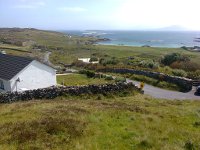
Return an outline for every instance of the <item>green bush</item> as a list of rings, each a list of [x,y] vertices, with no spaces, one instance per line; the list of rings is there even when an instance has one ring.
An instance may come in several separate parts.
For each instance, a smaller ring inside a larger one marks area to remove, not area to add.
[[[86,71],[88,70],[81,70],[80,69],[79,74],[86,74]]]
[[[86,77],[93,78],[95,76],[95,72],[91,71],[87,71],[86,75],[88,76]]]
[[[188,76],[187,77],[191,79],[198,79],[199,81],[200,77],[200,70],[198,70],[194,72],[188,72]]]
[[[115,82],[126,82],[126,78],[122,77],[116,77],[115,80]]]
[[[177,61],[179,62],[183,61],[184,62],[190,61],[190,59],[186,56],[184,56],[178,53],[171,53],[173,54],[169,54],[165,56],[164,57],[161,61],[162,64],[163,62],[163,64],[168,66]]]
[[[186,141],[184,148],[187,150],[195,150],[195,148],[194,144],[190,141],[188,141],[187,143]]]
[[[93,62],[98,61],[98,58],[94,57],[93,56],[90,60],[90,62]]]
[[[187,73],[183,70],[179,69],[175,69],[172,71],[173,75],[183,77],[187,77]]]
[[[178,86],[178,85],[171,83],[170,83],[163,81],[158,80],[148,77],[141,75],[132,75],[130,78],[133,80],[144,82],[151,85],[158,87],[172,90],[181,91],[181,87]]]
[[[141,61],[139,64],[140,67],[151,68],[151,69],[155,69],[159,67],[159,63],[156,62],[152,60],[143,60],[145,61]]]
[[[99,63],[105,65],[103,66],[110,65],[115,65],[119,63],[120,61],[114,57],[110,58],[101,58],[99,62]]]
[[[158,72],[161,72],[167,74],[172,74],[172,71],[173,69],[167,66],[163,66],[165,67],[160,67],[158,68]]]
[[[105,80],[113,80],[113,77],[111,76],[107,76],[106,75]]]
[[[87,70],[82,70],[78,72],[81,74],[86,74],[88,78],[92,78],[95,77],[95,72]]]
[[[176,69],[181,69],[189,72],[198,70],[200,68],[200,64],[196,62],[188,61],[186,62],[175,62],[170,65],[171,68]]]

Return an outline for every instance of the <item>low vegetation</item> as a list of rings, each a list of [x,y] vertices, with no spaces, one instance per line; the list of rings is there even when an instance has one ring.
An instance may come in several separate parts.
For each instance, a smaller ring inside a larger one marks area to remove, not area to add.
[[[127,78],[132,80],[139,81],[142,83],[146,83],[151,85],[165,89],[176,91],[180,91],[182,90],[181,87],[178,86],[178,85],[171,83],[167,83],[169,82],[162,81],[152,78],[141,75],[125,74],[121,74],[121,75],[114,73],[109,73],[114,76],[116,76],[119,80],[120,78],[123,79]]]
[[[144,70],[151,71],[160,72],[171,75],[190,78],[193,79],[200,79],[200,77],[198,74],[200,67],[198,63],[196,63],[196,58],[198,58],[199,54],[196,55],[198,56],[193,56],[193,54],[188,54],[182,51],[182,52],[173,53],[174,49],[171,49],[171,53],[164,55],[164,57],[159,56],[155,56],[151,58],[151,55],[155,55],[155,50],[162,50],[158,48],[152,49],[151,50],[151,54],[149,58],[142,56],[138,56],[134,53],[135,56],[131,56],[133,54],[129,54],[130,56],[124,56],[128,53],[122,54],[120,58],[120,56],[115,56],[115,53],[118,53],[119,49],[118,50],[116,46],[116,51],[113,51],[113,54],[111,55],[106,54],[103,50],[105,46],[101,45],[102,49],[100,48],[102,51],[98,53],[94,50],[91,50],[90,54],[92,51],[94,52],[91,57],[94,55],[100,59],[99,64],[92,65],[92,64],[87,65],[77,61],[72,62],[73,65],[81,68],[85,68],[93,70],[97,70],[100,68],[106,67],[111,68],[127,68],[139,70]],[[126,52],[127,52],[126,47],[123,47],[125,53]],[[143,52],[144,48],[140,48],[142,54]],[[160,53],[162,56],[162,51]],[[133,53],[135,52],[133,49]]]
[[[169,101],[153,99],[147,96],[139,95],[124,97],[115,96],[105,97],[100,95],[93,97],[67,97],[69,98],[61,97],[53,101],[37,101],[21,102],[10,104],[0,104],[0,135],[0,149],[56,149],[139,149],[200,149],[199,140],[200,142],[200,117],[200,101]]]
[[[57,80],[58,84],[64,85],[67,86],[84,85],[97,84],[102,84],[111,83],[114,81],[109,81],[103,78],[90,78],[83,74],[72,74],[70,75],[71,74],[67,75],[57,76]]]
[[[177,91],[181,91],[181,89],[178,85],[171,83],[170,83],[163,81],[158,80],[148,77],[141,75],[132,75],[131,74],[130,79],[143,82],[151,85],[165,89],[173,90]]]

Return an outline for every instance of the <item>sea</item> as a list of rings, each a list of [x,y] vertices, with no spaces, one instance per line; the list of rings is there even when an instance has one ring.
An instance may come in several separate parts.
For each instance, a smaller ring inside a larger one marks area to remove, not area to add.
[[[142,47],[140,46],[160,47],[177,48],[185,46],[188,47],[200,46],[200,31],[115,31],[91,30],[88,30],[84,31],[61,31],[69,35],[88,36],[92,36],[100,38],[106,38],[111,40],[107,41],[100,42],[97,44],[110,45],[118,45],[131,46],[135,46]]]

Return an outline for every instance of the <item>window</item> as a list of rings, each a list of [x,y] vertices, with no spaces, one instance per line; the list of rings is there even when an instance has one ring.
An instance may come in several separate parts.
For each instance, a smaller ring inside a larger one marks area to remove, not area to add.
[[[4,90],[4,84],[2,80],[0,80],[0,89]]]

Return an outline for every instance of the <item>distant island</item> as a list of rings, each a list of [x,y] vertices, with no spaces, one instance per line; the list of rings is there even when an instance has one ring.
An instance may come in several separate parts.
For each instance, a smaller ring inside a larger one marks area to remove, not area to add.
[[[156,29],[156,30],[161,31],[189,31],[191,30],[187,28],[182,26],[176,25],[171,25],[173,26],[169,26],[161,28]]]

